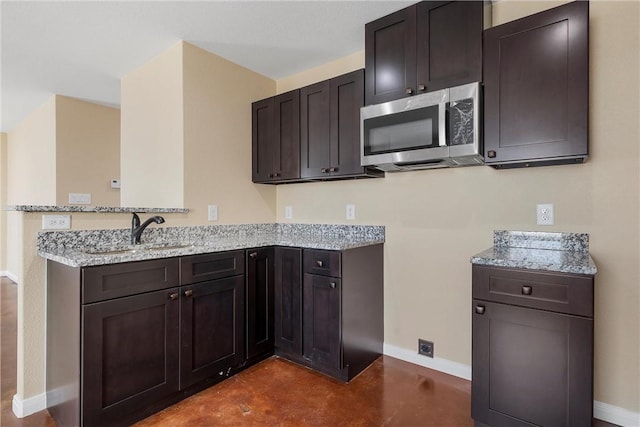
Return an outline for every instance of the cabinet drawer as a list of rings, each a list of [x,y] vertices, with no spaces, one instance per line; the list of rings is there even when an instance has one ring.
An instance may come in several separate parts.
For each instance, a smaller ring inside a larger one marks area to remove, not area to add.
[[[563,313],[591,317],[593,316],[593,278],[589,277],[558,273],[533,272],[524,270],[473,266],[473,298],[478,299],[546,310]]]
[[[244,274],[244,251],[230,251],[224,252],[182,257],[180,262],[181,264],[181,285],[185,285],[205,281],[212,280]]]
[[[179,285],[179,262],[177,258],[162,259],[82,268],[82,303],[86,304],[126,296],[173,287]]]
[[[303,257],[303,272],[306,273],[325,276],[337,277],[341,277],[341,253],[337,251],[317,250],[304,250]]]

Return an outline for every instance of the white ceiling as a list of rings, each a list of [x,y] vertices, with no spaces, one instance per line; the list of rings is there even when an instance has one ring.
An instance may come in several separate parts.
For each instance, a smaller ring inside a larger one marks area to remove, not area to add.
[[[1,40],[0,131],[8,132],[54,93],[119,107],[121,77],[169,48],[181,39],[274,79],[278,79],[364,49],[364,24],[415,2],[413,1],[106,1],[12,1],[2,0],[0,4]]]

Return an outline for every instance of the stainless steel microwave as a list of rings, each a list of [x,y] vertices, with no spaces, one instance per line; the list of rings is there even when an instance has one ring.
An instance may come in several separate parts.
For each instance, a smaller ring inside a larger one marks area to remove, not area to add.
[[[366,166],[374,166],[387,172],[434,168],[484,164],[480,125],[480,115],[481,96],[479,83],[472,83],[361,108],[361,165]]]

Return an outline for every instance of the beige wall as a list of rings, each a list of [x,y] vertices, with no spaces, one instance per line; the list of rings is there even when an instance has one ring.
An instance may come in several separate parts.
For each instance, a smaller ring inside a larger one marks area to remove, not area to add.
[[[185,42],[184,48],[184,184],[185,206],[190,209],[190,220],[195,223],[207,224],[207,205],[214,204],[218,206],[219,223],[274,222],[275,216],[276,186],[255,185],[251,181],[251,102],[274,94],[275,85],[274,81]]]
[[[470,256],[492,245],[493,229],[587,232],[591,238],[591,252],[600,269],[596,279],[595,328],[595,400],[640,413],[640,327],[639,306],[640,212],[638,95],[640,88],[638,28],[640,2],[591,2],[591,93],[590,134],[591,156],[587,164],[498,171],[488,167],[474,167],[389,174],[383,179],[280,185],[277,192],[277,221],[283,221],[284,206],[292,204],[295,222],[345,223],[345,203],[355,203],[357,223],[386,225],[387,238],[385,246],[385,343],[415,352],[418,337],[435,341],[436,356],[467,365],[471,364]],[[364,66],[348,58],[343,67],[331,63],[329,71],[322,67],[276,82],[279,93]],[[493,4],[493,25],[551,7],[555,3],[502,1]],[[554,203],[556,224],[550,228],[537,226],[535,220],[536,203]]]
[[[0,133],[0,272],[5,272],[7,260],[6,252],[7,248],[7,214],[4,209],[6,205],[7,183],[7,143],[8,135],[5,133]]]
[[[7,203],[11,205],[22,204],[55,205],[56,201],[56,164],[55,131],[56,127],[55,118],[55,96],[52,96],[49,100],[32,113],[8,134]]]
[[[164,53],[123,77],[121,81],[121,205],[132,207],[184,207],[183,116],[182,41]]]
[[[56,205],[69,205],[68,193],[91,193],[91,206],[120,206],[120,190],[110,188],[110,179],[120,177],[120,110],[76,99],[57,95],[56,100]]]

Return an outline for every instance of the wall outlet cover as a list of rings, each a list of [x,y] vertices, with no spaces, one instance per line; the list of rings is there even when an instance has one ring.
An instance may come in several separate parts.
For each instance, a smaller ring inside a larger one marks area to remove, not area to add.
[[[293,216],[292,206],[285,206],[284,213],[285,220],[286,219],[290,220],[294,217]]]
[[[536,212],[537,212],[537,225],[554,225],[554,204],[538,204]]]
[[[346,219],[349,220],[355,220],[355,205],[353,204],[348,204],[345,206],[346,214]]]
[[[218,219],[218,209],[217,205],[208,205],[208,220],[211,221],[217,221]]]
[[[89,193],[69,193],[69,204],[91,204],[91,194]]]
[[[61,230],[70,229],[71,215],[42,215],[42,230]]]

